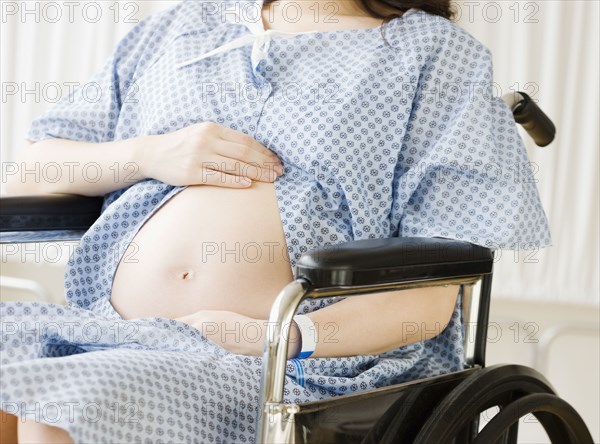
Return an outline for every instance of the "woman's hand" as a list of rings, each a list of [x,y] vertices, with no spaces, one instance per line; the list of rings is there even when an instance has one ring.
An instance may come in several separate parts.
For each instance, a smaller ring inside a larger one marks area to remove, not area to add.
[[[264,327],[263,322],[231,311],[211,310],[204,310],[175,319],[188,324],[202,332],[203,336],[232,353],[257,356],[261,354],[264,340]]]
[[[280,160],[274,153],[251,137],[243,133],[212,122],[204,122],[191,125],[175,132],[158,136],[157,143],[139,150],[140,167],[144,176],[156,179],[171,185],[210,185],[234,188],[244,188],[250,186],[252,179],[272,183],[278,175],[283,174],[283,167]]]
[[[266,335],[268,322],[264,320],[259,320],[230,311],[208,310],[204,310],[174,319],[188,324],[202,332],[203,336],[232,353],[245,355],[262,356],[263,348]],[[294,357],[299,353],[300,337],[296,324],[292,322],[289,335],[288,357]]]

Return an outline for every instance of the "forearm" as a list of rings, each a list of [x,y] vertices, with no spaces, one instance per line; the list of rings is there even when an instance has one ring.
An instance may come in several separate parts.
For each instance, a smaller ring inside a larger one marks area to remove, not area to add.
[[[48,139],[26,145],[21,151],[19,159],[15,163],[4,165],[4,180],[7,194],[16,195],[58,193],[75,194],[91,196],[100,196],[135,183],[146,178],[143,167],[141,154],[150,144],[157,143],[160,136],[145,136],[125,140],[102,143],[91,143],[60,139]]]
[[[362,355],[376,355],[402,346],[432,338],[442,332],[449,322],[458,297],[458,286],[432,287],[348,297],[344,300],[309,314],[317,330],[317,344],[312,357],[332,357]]]
[[[258,356],[262,354],[267,333],[268,321],[248,317],[231,311],[211,310],[204,310],[175,319],[191,325],[202,332],[203,336],[232,353],[246,355]],[[285,338],[288,342],[288,359],[297,356],[300,350],[300,335],[296,325],[292,322],[285,334]]]
[[[405,345],[422,341],[437,336],[449,323],[458,295],[458,286],[433,287],[350,297],[307,315],[313,322],[317,331],[317,343],[312,357],[336,357],[362,355],[376,355]],[[267,331],[268,321],[250,318],[230,311],[210,311],[206,310],[177,319],[192,325],[202,331],[204,336],[232,353],[258,356],[262,354]],[[297,356],[301,348],[301,340],[297,325],[293,323],[289,326],[284,326],[285,336],[288,341],[288,359]]]
[[[146,178],[152,178],[173,186],[206,185],[234,188],[245,188],[250,186],[253,180],[272,182],[285,171],[280,160],[273,152],[245,133],[211,122],[200,122],[166,134],[138,137],[125,140],[102,143],[90,143],[59,139],[48,139],[24,146],[19,161],[3,165],[3,182],[8,194],[16,195],[58,193],[100,196],[135,183]]]

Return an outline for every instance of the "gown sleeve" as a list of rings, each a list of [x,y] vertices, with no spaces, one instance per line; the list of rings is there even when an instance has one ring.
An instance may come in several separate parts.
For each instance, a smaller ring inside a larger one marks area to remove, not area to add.
[[[34,142],[46,139],[56,138],[86,142],[100,143],[114,140],[122,106],[135,106],[137,87],[135,82],[140,73],[152,60],[160,43],[163,40],[175,8],[169,10],[157,12],[141,21],[121,39],[114,51],[101,68],[87,81],[79,85],[41,115],[33,120],[25,135],[26,139]],[[130,134],[121,134],[119,138],[135,136],[133,127],[130,127]]]
[[[543,247],[552,244],[547,219],[541,204],[536,184],[536,165],[530,162],[510,109],[495,93],[492,81],[492,58],[489,50],[464,31],[454,31],[437,40],[438,44],[426,57],[414,94],[411,113],[406,126],[394,177],[391,229],[395,236],[410,237],[440,237],[466,241],[494,249],[522,249]]]

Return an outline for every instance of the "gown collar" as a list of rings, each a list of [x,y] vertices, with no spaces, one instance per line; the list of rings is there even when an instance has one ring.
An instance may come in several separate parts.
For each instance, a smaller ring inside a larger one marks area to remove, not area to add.
[[[252,44],[251,61],[254,71],[260,62],[268,56],[268,52],[272,36],[291,37],[306,34],[314,34],[320,31],[315,30],[300,32],[290,32],[270,29],[265,30],[262,18],[262,9],[264,0],[225,0],[223,13],[225,22],[238,25],[241,24],[245,26],[249,32],[212,50],[184,61],[177,64],[177,69],[187,67],[207,58],[235,49]],[[404,17],[418,10],[414,8],[410,8],[400,17]]]
[[[265,0],[250,0],[244,1],[231,2],[236,7],[224,9],[224,18],[227,23],[244,25],[250,33],[241,36],[214,49],[203,54],[182,62],[177,65],[177,70],[193,64],[205,59],[252,43],[252,48],[251,58],[253,70],[255,69],[262,59],[266,58],[272,36],[278,36],[287,37],[305,34],[311,34],[319,31],[315,30],[300,32],[289,32],[269,29],[265,30],[262,18],[262,7]]]

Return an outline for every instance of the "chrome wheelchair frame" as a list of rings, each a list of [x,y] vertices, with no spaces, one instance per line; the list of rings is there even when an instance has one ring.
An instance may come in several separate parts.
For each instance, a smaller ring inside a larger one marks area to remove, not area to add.
[[[361,240],[313,250],[303,255],[296,265],[296,279],[281,290],[272,307],[264,352],[261,392],[262,411],[257,430],[257,443],[342,443],[347,444],[424,443],[517,443],[519,417],[534,413],[553,443],[592,443],[592,438],[583,420],[569,404],[556,395],[550,383],[534,369],[517,365],[484,366],[493,266],[493,252],[487,248],[463,242],[439,238],[390,238]],[[458,283],[463,310],[465,370],[367,391],[298,405],[283,403],[287,349],[285,326],[289,326],[299,304],[307,298],[352,297],[378,292]],[[78,240],[99,216],[103,199],[69,195],[6,197],[0,198],[0,243],[40,242],[46,240]],[[555,131],[553,124],[525,93],[516,93],[505,99],[511,108],[516,121],[522,124],[538,145],[545,146],[552,141]],[[479,415],[493,406],[501,409],[480,431]]]

